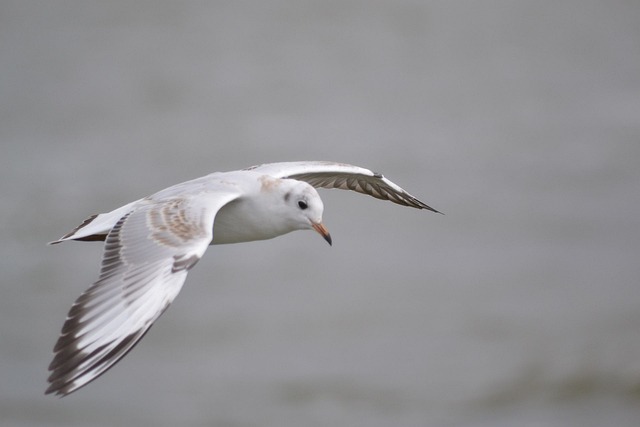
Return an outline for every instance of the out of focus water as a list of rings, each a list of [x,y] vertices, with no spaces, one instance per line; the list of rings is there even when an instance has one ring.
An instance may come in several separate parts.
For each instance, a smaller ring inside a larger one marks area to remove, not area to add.
[[[334,2],[241,1],[233,2],[1,2],[0,7],[0,264],[0,425],[5,426],[533,426],[640,426],[640,4],[636,1],[476,1],[344,1]],[[90,214],[108,210],[172,184],[217,170],[239,169],[256,163],[299,159],[344,161],[379,170],[446,215],[415,211],[346,192],[324,191],[325,221],[335,240],[332,248],[311,233],[297,233],[267,242],[213,247],[192,272],[180,297],[141,344],[111,372],[64,400],[43,395],[52,347],[71,303],[97,276],[101,245],[75,243],[48,248],[45,243],[65,233]]]

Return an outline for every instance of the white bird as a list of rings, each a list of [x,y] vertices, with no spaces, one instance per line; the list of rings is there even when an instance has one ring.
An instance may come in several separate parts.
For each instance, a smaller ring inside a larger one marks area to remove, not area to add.
[[[265,164],[238,171],[218,172],[173,186],[109,212],[91,216],[76,228],[52,244],[70,240],[85,241],[106,241],[98,280],[76,300],[69,312],[54,350],[54,358],[49,367],[50,375],[46,394],[67,395],[91,382],[110,368],[129,352],[176,297],[184,283],[188,270],[198,262],[209,245],[269,239],[297,230],[314,229],[331,245],[331,237],[322,222],[323,203],[314,187],[347,189],[406,206],[438,212],[417,199],[380,174],[360,167],[339,163],[313,161]]]

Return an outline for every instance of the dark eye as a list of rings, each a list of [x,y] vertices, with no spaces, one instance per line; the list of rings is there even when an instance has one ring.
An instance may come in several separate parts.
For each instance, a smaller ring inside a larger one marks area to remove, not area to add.
[[[306,202],[301,200],[302,201],[298,201],[298,205],[300,209],[304,210],[308,208],[308,206]]]

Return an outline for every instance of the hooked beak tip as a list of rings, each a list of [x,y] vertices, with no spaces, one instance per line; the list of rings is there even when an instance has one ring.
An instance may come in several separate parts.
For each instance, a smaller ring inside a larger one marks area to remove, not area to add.
[[[322,237],[324,237],[324,238],[331,247],[332,245],[332,239],[330,234],[328,233]]]
[[[312,223],[312,225],[313,229],[319,233],[331,247],[332,243],[332,239],[330,234],[327,228],[320,222],[316,223]]]

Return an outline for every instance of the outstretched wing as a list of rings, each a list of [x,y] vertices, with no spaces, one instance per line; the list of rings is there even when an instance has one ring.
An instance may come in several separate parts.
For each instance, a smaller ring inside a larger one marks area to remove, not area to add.
[[[130,351],[179,293],[189,269],[195,265],[211,242],[215,215],[221,207],[236,198],[238,193],[215,193],[142,203],[121,218],[107,235],[99,279],[74,302],[54,349],[55,356],[49,367],[49,386],[46,392],[64,396],[87,384],[109,369]]]
[[[421,209],[426,209],[438,213],[439,212],[422,202],[382,175],[361,167],[340,163],[317,161],[307,162],[286,162],[266,164],[251,167],[246,169],[267,174],[279,178],[289,178],[304,181],[317,188],[335,188],[354,191],[405,206]]]

